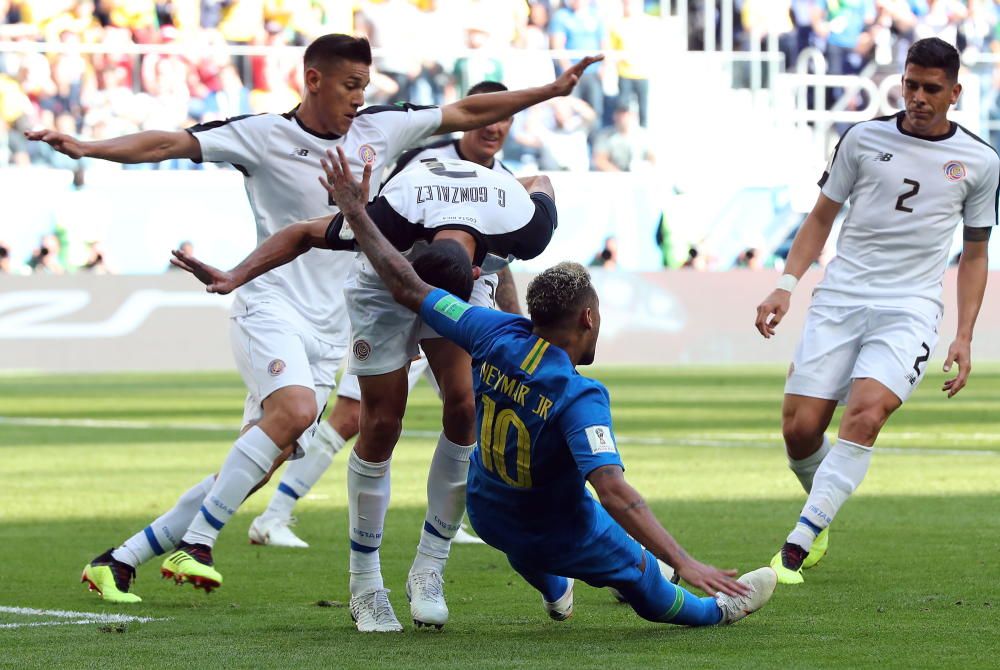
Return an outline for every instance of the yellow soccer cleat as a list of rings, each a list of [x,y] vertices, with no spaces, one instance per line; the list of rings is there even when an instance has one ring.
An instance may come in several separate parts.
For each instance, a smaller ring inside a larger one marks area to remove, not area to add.
[[[204,545],[197,545],[182,543],[177,550],[166,558],[161,567],[161,575],[165,578],[171,578],[179,585],[189,581],[195,588],[203,588],[207,594],[222,585],[222,575],[214,569],[210,548]]]
[[[825,555],[827,551],[829,543],[829,527],[822,530],[816,537],[808,554],[802,563],[802,569],[809,569],[815,566]]]
[[[776,572],[778,584],[800,584],[805,582],[801,573],[803,561],[807,554],[800,546],[786,542],[778,553],[771,560],[770,567]]]
[[[142,600],[138,595],[129,592],[130,587],[135,578],[135,570],[129,565],[115,559],[110,555],[113,549],[109,550],[96,558],[84,567],[81,577],[81,583],[87,583],[90,591],[97,591],[103,599],[109,602],[124,604],[137,603]]]

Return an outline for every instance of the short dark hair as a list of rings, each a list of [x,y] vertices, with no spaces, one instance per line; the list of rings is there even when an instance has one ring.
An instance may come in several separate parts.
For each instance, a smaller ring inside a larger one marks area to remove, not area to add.
[[[349,35],[333,33],[321,36],[314,40],[306,49],[303,60],[306,68],[313,68],[320,69],[325,68],[341,60],[363,63],[370,66],[372,62],[372,57],[370,44],[366,38],[357,38]]]
[[[470,87],[465,96],[468,96],[485,93],[491,93],[508,91],[508,88],[503,84],[499,82],[484,80]]]
[[[569,262],[562,262],[538,274],[528,285],[526,299],[529,313],[533,324],[543,327],[559,326],[576,317],[580,310],[596,298],[596,291],[592,285],[590,275],[581,264]]]
[[[904,67],[911,64],[926,68],[936,68],[944,70],[949,81],[957,81],[960,64],[960,55],[956,48],[943,40],[935,37],[919,39],[911,45],[908,51]]]
[[[464,300],[469,300],[473,287],[472,263],[466,250],[460,243],[452,239],[434,240],[413,259],[412,264],[418,276],[426,283],[432,286],[443,289]]]

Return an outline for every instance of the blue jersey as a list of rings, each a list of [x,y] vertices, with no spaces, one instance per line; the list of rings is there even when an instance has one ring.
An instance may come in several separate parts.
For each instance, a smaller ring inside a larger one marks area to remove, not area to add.
[[[578,536],[598,531],[597,505],[585,488],[585,477],[596,468],[607,465],[622,466],[612,429],[609,395],[603,384],[578,374],[565,351],[532,334],[532,322],[526,318],[468,304],[438,288],[424,300],[420,315],[436,332],[461,346],[472,355],[480,443],[471,458],[467,495],[470,517],[482,536],[477,519],[529,543],[567,534]]]

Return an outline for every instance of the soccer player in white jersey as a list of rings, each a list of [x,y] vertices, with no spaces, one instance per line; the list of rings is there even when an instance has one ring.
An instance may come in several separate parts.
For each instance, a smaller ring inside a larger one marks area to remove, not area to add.
[[[161,573],[209,590],[221,585],[222,575],[214,568],[211,549],[221,529],[243,501],[287,457],[308,446],[308,438],[334,384],[334,374],[345,351],[347,328],[342,289],[350,257],[314,251],[243,289],[233,303],[231,335],[235,358],[248,389],[242,431],[214,480],[211,475],[182,495],[174,507],[120,546],[103,553],[85,567],[82,579],[109,601],[137,602],[141,599],[129,591],[136,567],[154,556],[175,549],[162,564]],[[261,241],[295,221],[336,213],[336,204],[316,179],[325,150],[343,146],[357,168],[370,163],[379,171],[392,164],[405,148],[431,135],[481,127],[510,116],[532,104],[571,92],[583,70],[601,57],[588,58],[545,87],[470,97],[440,108],[401,105],[362,109],[370,74],[371,52],[367,40],[332,33],[315,40],[304,52],[305,88],[301,105],[287,113],[237,117],[175,132],[148,131],[109,140],[86,142],[49,130],[25,133],[30,140],[45,142],[75,159],[86,156],[124,163],[156,162],[173,158],[230,163],[242,172]]]
[[[337,398],[325,422],[320,422],[304,458],[291,461],[286,468],[266,510],[251,523],[248,531],[251,543],[284,547],[307,548],[308,544],[291,530],[292,514],[298,500],[305,496],[326,472],[336,454],[359,432],[361,396],[360,385],[356,376],[348,372],[342,376],[337,386]],[[431,157],[439,157],[466,160],[506,174],[513,174],[496,156],[503,146],[512,124],[512,116],[478,129],[467,131],[458,139],[447,137],[403,152],[389,177],[395,176],[415,160]],[[513,279],[508,266],[493,274],[487,274],[477,280],[474,291],[484,291],[499,310],[520,315],[521,311]],[[409,364],[408,385],[410,392],[423,374],[438,394],[439,390],[425,356],[420,356]],[[484,81],[470,87],[467,96],[507,91],[506,86],[498,82]],[[484,544],[482,540],[466,531],[462,524],[452,541],[458,544]]]
[[[391,455],[400,433],[407,392],[406,368],[421,343],[440,386],[444,403],[443,427],[428,475],[428,507],[416,556],[407,581],[412,616],[417,625],[444,626],[448,617],[441,579],[453,536],[463,518],[469,458],[476,441],[471,362],[467,354],[422,324],[418,316],[397,303],[363,255],[359,255],[345,292],[352,328],[352,354],[348,370],[359,375],[362,391],[361,432],[349,459],[350,567],[351,611],[360,631],[401,631],[388,599],[380,569],[379,553],[390,492],[389,475]],[[401,251],[412,251],[414,268],[435,285],[461,286],[467,274],[468,282],[460,297],[489,306],[489,297],[472,289],[485,254],[529,260],[544,251],[557,223],[552,187],[546,177],[518,179],[467,161],[431,158],[415,161],[387,183],[368,211],[387,239]],[[354,240],[340,215],[317,218],[286,229],[266,240],[242,264],[225,274],[177,251],[172,262],[196,275],[213,292],[227,292],[312,248],[354,249]]]
[[[992,227],[997,223],[997,201],[1000,185],[1000,159],[990,146],[946,116],[960,96],[958,51],[941,39],[931,38],[915,42],[908,51],[902,82],[905,110],[895,115],[856,124],[844,133],[820,182],[821,194],[795,239],[777,288],[758,306],[755,325],[764,338],[770,338],[787,310],[794,285],[819,255],[842,204],[850,199],[850,209],[838,238],[837,251],[814,295],[785,387],[781,424],[790,466],[809,496],[794,528],[772,563],[782,583],[802,583],[802,569],[813,566],[826,552],[830,525],[841,506],[864,479],[879,430],[919,384],[937,340],[942,308],[941,285],[956,227],[963,221],[963,248],[958,270],[957,331],[943,364],[946,373],[956,364],[959,372],[941,388],[951,398],[965,386],[971,369],[971,339],[987,282],[987,247]],[[837,440],[831,447],[824,435],[838,402],[846,402]]]

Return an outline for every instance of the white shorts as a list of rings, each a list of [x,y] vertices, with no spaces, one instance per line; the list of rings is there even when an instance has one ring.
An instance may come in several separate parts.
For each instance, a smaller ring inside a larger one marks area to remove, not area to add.
[[[436,395],[440,395],[440,390],[433,374],[430,370],[426,356],[421,355],[415,360],[411,361],[408,376],[408,390],[412,391],[422,375],[426,377]],[[361,401],[361,392],[358,377],[346,371],[342,376],[337,386],[337,396],[351,399]]]
[[[344,348],[319,339],[294,319],[283,316],[280,308],[273,305],[257,305],[247,313],[231,317],[230,338],[237,367],[248,389],[244,410],[243,425],[258,421],[262,416],[262,402],[278,389],[290,386],[302,386],[313,390],[316,395],[318,420],[336,383],[336,372],[345,353]],[[314,425],[297,440],[299,446],[304,450],[315,429]]]
[[[352,329],[352,340],[347,372],[359,376],[371,376],[383,374],[402,368],[418,354],[419,340],[439,338],[438,334],[423,322],[417,314],[398,304],[364,257],[360,254],[351,275],[345,285],[345,298]],[[476,281],[469,302],[473,305],[494,308],[497,275],[487,275]]]
[[[809,310],[804,327],[785,386],[785,393],[845,402],[853,379],[874,378],[893,392],[901,401],[905,401],[917,386],[926,372],[929,357],[938,340],[937,320],[915,311],[884,307],[812,305]]]

